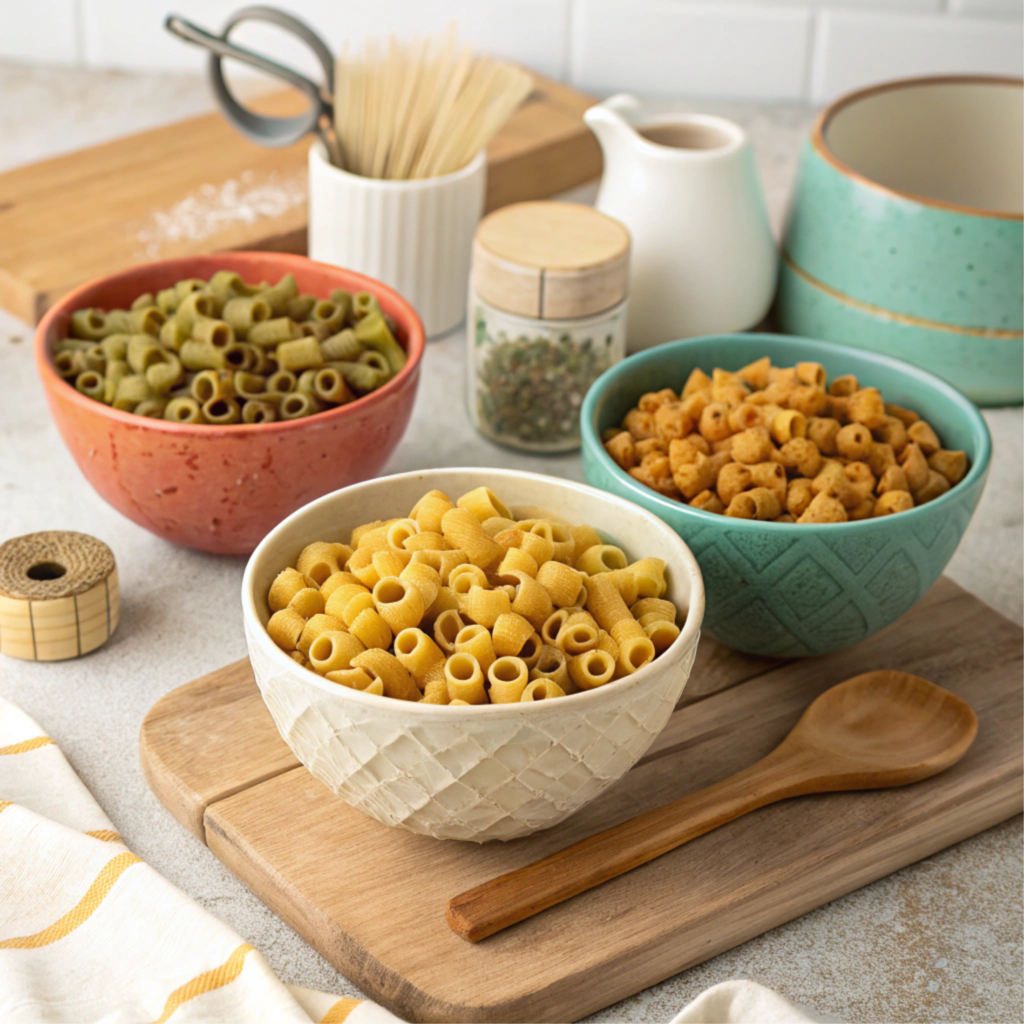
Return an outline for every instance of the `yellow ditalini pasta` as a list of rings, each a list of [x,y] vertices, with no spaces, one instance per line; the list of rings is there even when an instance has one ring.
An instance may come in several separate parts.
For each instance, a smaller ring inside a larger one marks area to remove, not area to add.
[[[517,656],[534,633],[533,625],[522,616],[510,611],[498,616],[492,628],[492,640],[495,653],[499,656]]]
[[[539,679],[529,683],[521,696],[521,702],[531,702],[563,697],[568,694],[556,683],[548,679]]]
[[[390,576],[380,579],[373,589],[373,598],[376,609],[395,635],[420,624],[425,610],[423,595],[415,585],[396,576]]]
[[[519,702],[529,682],[528,669],[524,662],[517,657],[507,656],[496,660],[486,672],[489,684],[488,693],[491,703],[512,703]]]
[[[532,574],[547,592],[555,608],[569,607],[575,605],[583,589],[583,578],[580,572],[561,562],[549,561]]]
[[[626,553],[588,525],[573,526],[536,508],[511,509],[491,489],[481,486],[453,499],[436,489],[425,494],[405,516],[369,522],[351,531],[347,542],[313,541],[272,582],[267,592],[268,635],[296,664],[335,684],[376,696],[444,706],[527,703],[565,697],[614,682],[643,668],[675,642],[680,632],[677,607],[666,599],[665,561],[652,555],[630,563]],[[875,450],[875,462],[892,488],[872,494],[860,477],[844,473],[842,486],[832,469],[817,467],[831,483],[806,495],[806,509],[815,516],[828,514],[827,501],[842,505],[833,488],[846,486],[861,501],[888,512],[903,508],[901,486],[936,489],[965,468],[922,427],[900,463]],[[776,502],[788,503],[785,476],[776,464],[752,461],[745,469]],[[196,375],[204,400],[215,400],[221,386],[257,387],[248,377],[226,385],[214,372]],[[315,367],[296,367],[294,387],[314,387]],[[140,342],[131,353],[126,338],[124,352],[140,366],[151,357]],[[866,439],[851,431],[839,441],[849,450]],[[784,425],[790,434],[801,429],[800,420],[788,416]],[[750,459],[761,458],[758,438],[750,438]],[[232,316],[244,317],[252,305],[232,307]]]
[[[593,649],[581,654],[575,655],[569,659],[568,670],[570,678],[581,689],[594,689],[610,681],[613,677],[616,665],[615,660],[607,653],[599,649]]]
[[[442,665],[446,659],[445,654],[430,637],[419,628],[406,628],[395,637],[394,646],[395,657],[410,672],[421,688],[425,686],[428,675],[435,666]]]
[[[332,672],[351,668],[351,660],[366,649],[362,643],[350,633],[339,631],[327,631],[319,635],[311,644],[307,655],[311,666],[319,673],[326,675]]]
[[[496,659],[491,633],[484,626],[477,624],[471,624],[461,629],[456,638],[454,647],[456,653],[465,652],[473,656],[485,673]]]
[[[482,704],[487,702],[484,675],[480,664],[475,657],[463,650],[450,657],[445,665],[445,671],[450,701],[461,701],[467,704]]]

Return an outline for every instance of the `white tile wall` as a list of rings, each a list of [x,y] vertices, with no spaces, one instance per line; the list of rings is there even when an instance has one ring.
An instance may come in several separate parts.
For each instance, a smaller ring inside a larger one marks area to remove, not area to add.
[[[1020,23],[1002,19],[951,18],[941,15],[894,15],[879,19],[861,12],[829,11],[821,15],[812,73],[811,99],[823,101],[870,83],[897,77],[954,72],[1020,75],[1022,62],[1022,37]]]
[[[681,3],[677,0],[576,0],[572,27],[570,68],[573,81],[586,89],[601,92],[626,90],[649,94],[679,95],[686,94],[729,96],[760,95],[768,99],[799,99],[804,92],[806,59],[810,42],[811,12],[789,6],[742,6]]]
[[[565,77],[568,42],[568,0],[364,0],[360,4],[333,0],[281,0],[279,5],[307,22],[337,51],[346,40],[358,41],[369,36],[384,38],[392,31],[402,36],[438,33],[451,21],[457,22],[461,39],[482,50],[499,53],[555,77]],[[219,30],[231,12],[245,5],[245,0],[83,0],[84,58],[91,65],[129,69],[197,69],[203,66],[202,52],[171,37],[161,26],[169,10],[207,28]],[[255,48],[274,38],[273,31],[242,28],[238,30],[237,40]],[[294,49],[279,52],[280,60],[293,59]]]
[[[1004,17],[1020,19],[1024,16],[1024,0],[950,0],[950,10],[955,14],[999,15]]]
[[[346,39],[435,33],[454,20],[463,39],[480,49],[500,54],[602,95],[624,89],[651,94],[826,101],[844,91],[888,78],[919,74],[964,71],[1021,75],[1024,70],[1024,0],[365,0],[352,4],[331,0],[277,0],[281,5],[312,24],[336,50]],[[247,0],[0,0],[0,58],[135,70],[194,71],[204,66],[202,53],[168,36],[161,25],[169,9],[218,30],[228,14]],[[240,30],[236,39],[310,70],[314,65],[300,46],[284,45],[272,30],[253,28]]]
[[[74,0],[33,0],[29,3],[12,0],[0,0],[0,59],[54,63],[73,63],[79,59],[79,34],[77,6]]]

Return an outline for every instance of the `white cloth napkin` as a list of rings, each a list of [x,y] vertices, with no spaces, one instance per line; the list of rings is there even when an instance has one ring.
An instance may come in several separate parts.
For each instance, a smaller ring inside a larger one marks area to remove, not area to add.
[[[392,1024],[399,1019],[377,1004],[281,984],[259,952],[131,853],[56,745],[28,715],[0,697],[0,1020],[8,1024],[63,1024],[67,1022],[232,1022],[280,1024],[346,1021],[350,1024]],[[777,1024],[815,1020],[770,991],[749,981],[730,981],[708,990],[684,1009],[672,1024]]]
[[[806,1021],[812,1024],[822,1024],[833,1018],[811,1016],[807,1011],[792,1004],[772,990],[748,980],[729,980],[706,990],[688,1005],[672,1020],[671,1024],[801,1024]]]

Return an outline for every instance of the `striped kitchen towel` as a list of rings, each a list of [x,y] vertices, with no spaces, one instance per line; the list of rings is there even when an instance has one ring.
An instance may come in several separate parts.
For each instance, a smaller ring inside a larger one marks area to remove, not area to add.
[[[276,1024],[346,1021],[350,1024],[394,1024],[400,1020],[376,1003],[330,995],[280,983],[260,953],[130,852],[113,826],[53,741],[21,710],[0,698],[0,1023],[62,1024],[138,1022]],[[747,980],[731,980],[707,990],[681,1011],[670,1024],[792,1024],[821,1020],[768,989]]]
[[[111,823],[52,740],[21,710],[0,698],[0,1019],[4,1022],[207,1022],[348,1022],[352,1024],[382,1024],[399,1020],[377,1004],[282,985],[260,953],[129,851]]]

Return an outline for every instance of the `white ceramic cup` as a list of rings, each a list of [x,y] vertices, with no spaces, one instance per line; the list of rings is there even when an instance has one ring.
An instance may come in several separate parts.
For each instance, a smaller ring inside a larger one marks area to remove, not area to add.
[[[443,334],[458,325],[465,315],[472,240],[483,209],[486,179],[486,159],[483,151],[461,170],[438,177],[405,181],[373,179],[349,173],[330,164],[321,143],[314,143],[309,152],[309,257],[371,276],[395,289],[412,304],[420,316],[428,337]]]

